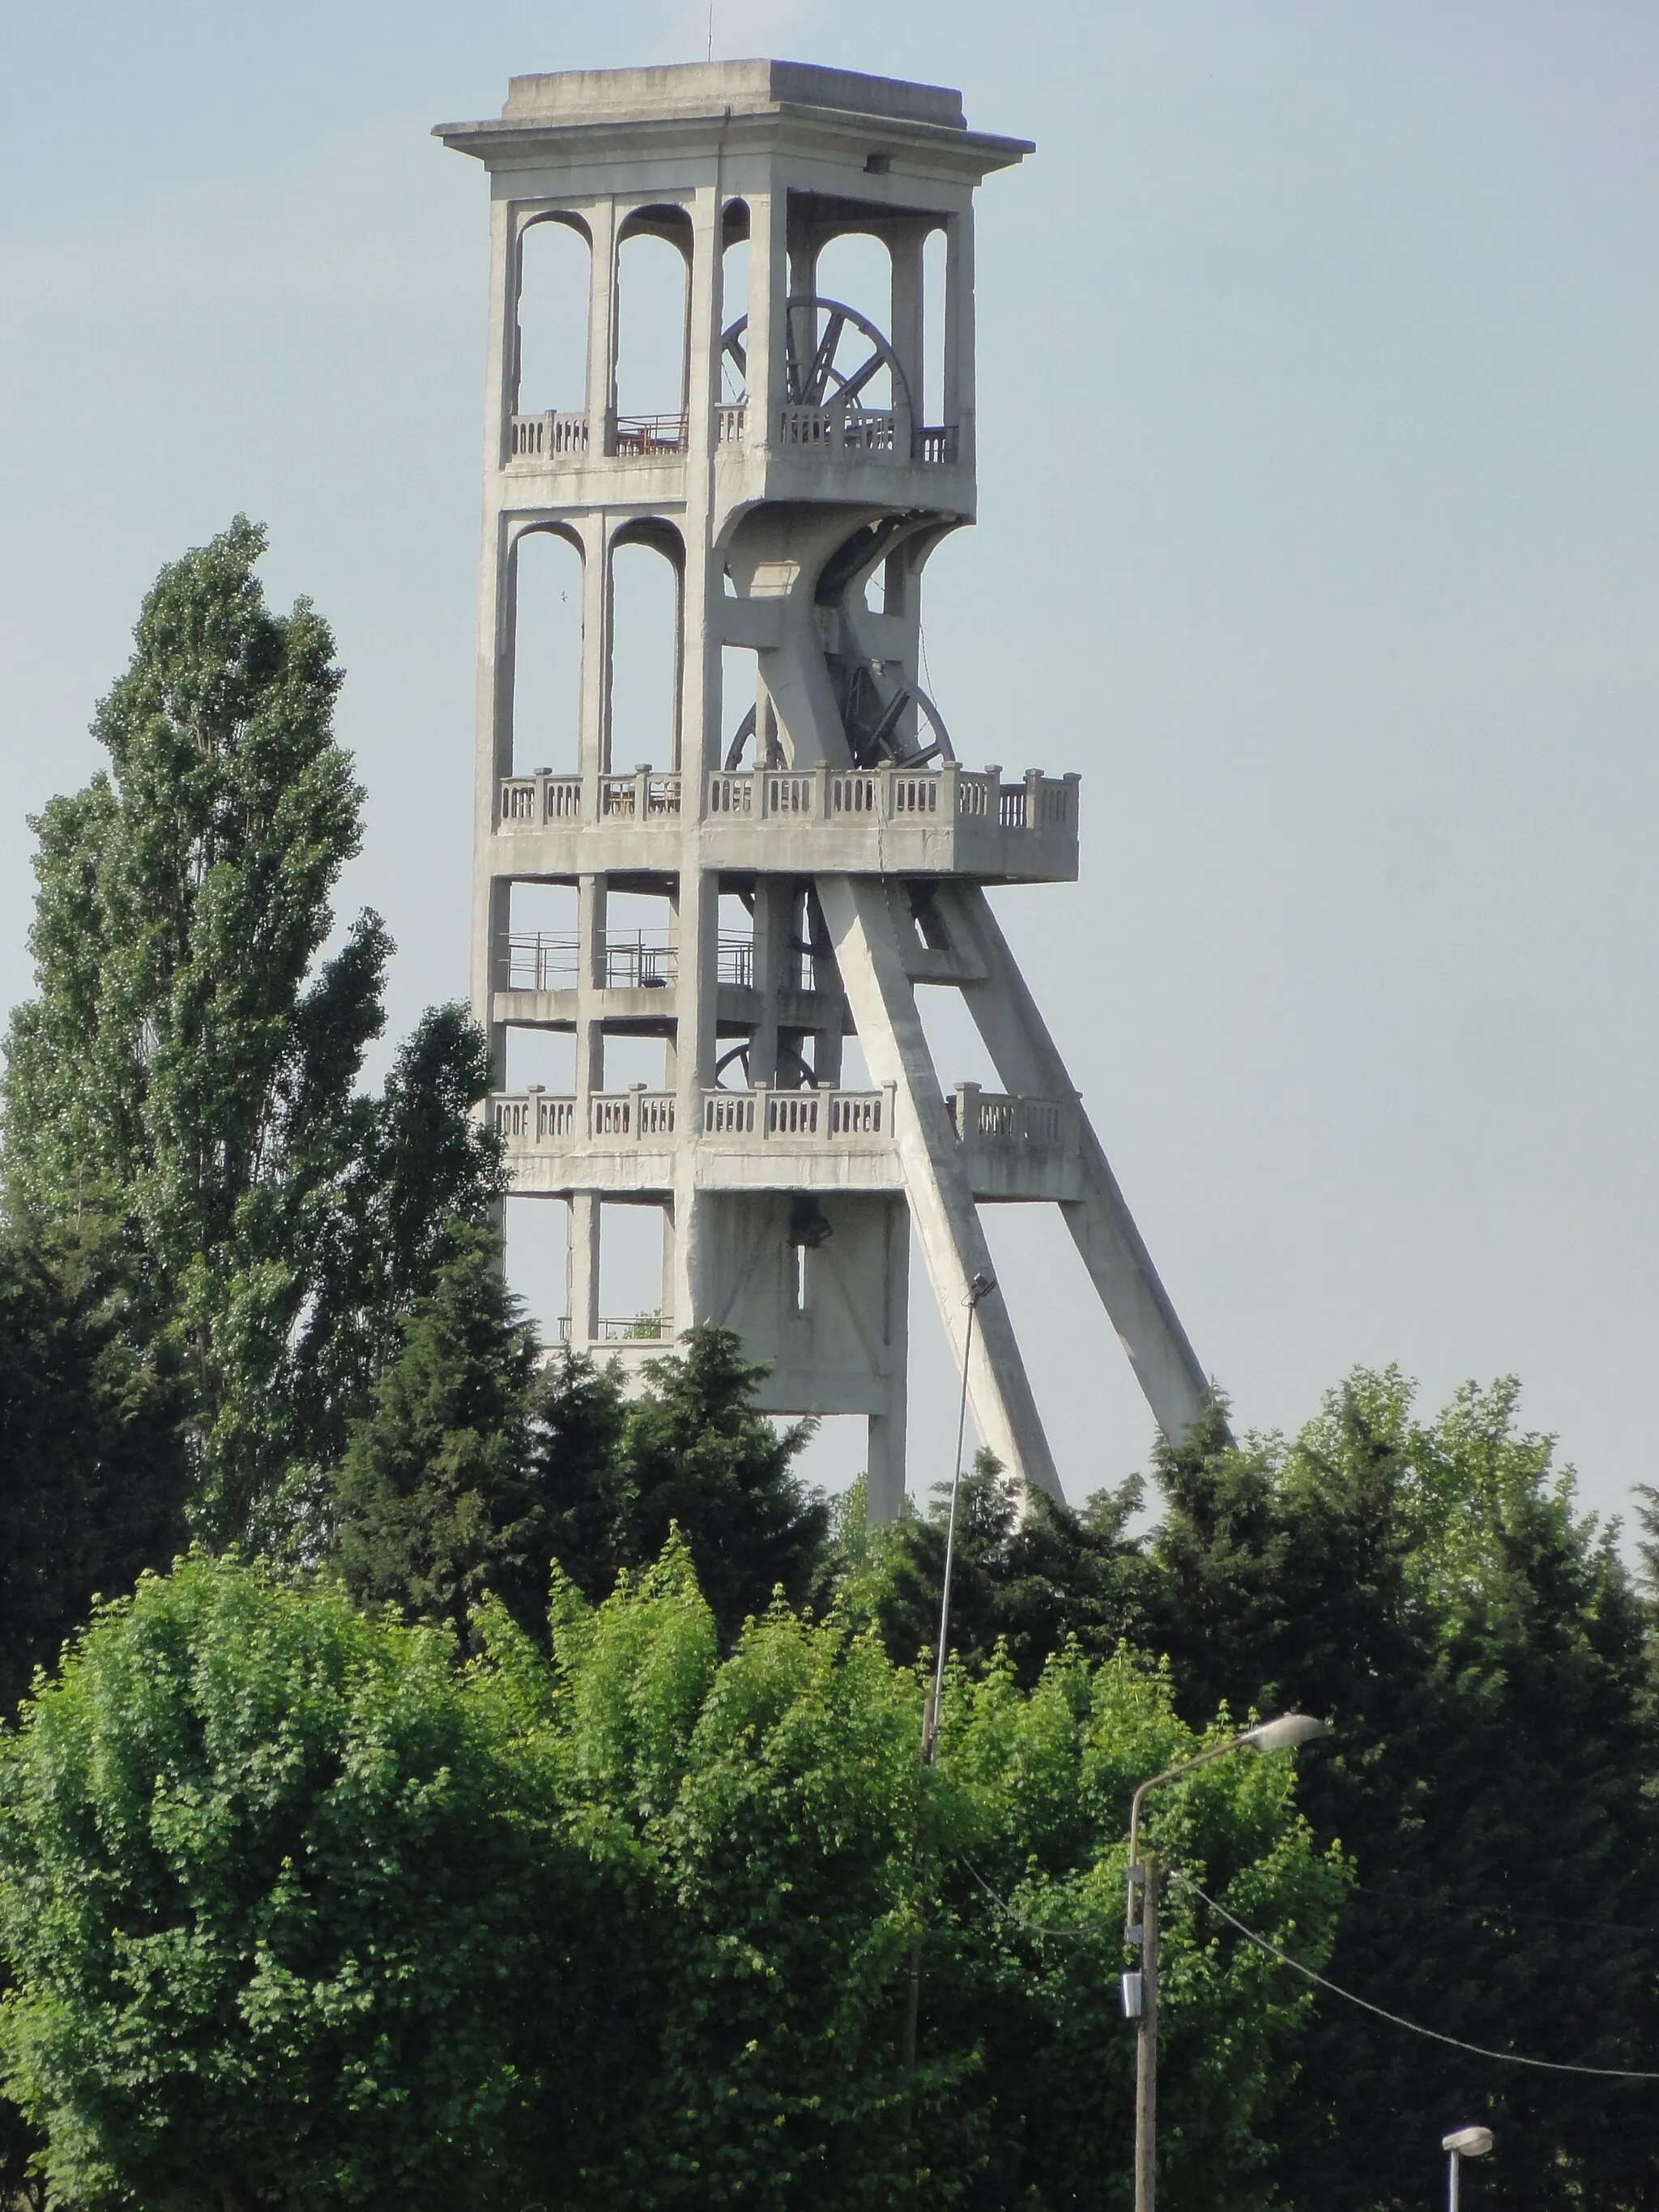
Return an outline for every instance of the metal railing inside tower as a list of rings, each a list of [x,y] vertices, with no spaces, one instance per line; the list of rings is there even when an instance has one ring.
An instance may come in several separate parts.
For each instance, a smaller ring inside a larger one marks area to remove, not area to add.
[[[639,930],[630,933],[606,933],[595,947],[594,975],[596,988],[612,990],[665,989],[677,980],[678,949],[665,934]],[[507,990],[550,994],[574,989],[581,977],[581,940],[573,933],[509,933],[506,939]],[[717,944],[717,981],[738,988],[753,988],[753,939],[745,935],[721,933]]]

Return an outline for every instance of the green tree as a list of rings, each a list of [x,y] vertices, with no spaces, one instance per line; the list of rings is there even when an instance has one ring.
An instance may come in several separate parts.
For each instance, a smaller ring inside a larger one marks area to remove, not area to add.
[[[45,2174],[62,2202],[175,2205],[180,2212],[556,2201],[573,2212],[661,2209],[1127,2207],[1133,2038],[1118,2016],[1124,1824],[1133,1779],[1194,1747],[1158,1674],[1127,1658],[1058,1657],[1028,1693],[1004,1664],[950,1684],[939,1766],[924,1779],[915,1757],[922,1682],[842,1617],[815,1624],[777,1605],[744,1626],[727,1657],[683,1544],[594,1607],[558,1582],[550,1653],[495,1603],[481,1609],[483,1655],[461,1668],[453,1637],[357,1613],[336,1583],[302,1586],[199,1554],[101,1613],[0,1749],[0,1932],[16,1979],[0,2015],[6,2084],[46,2131]],[[1174,1891],[1168,1910],[1166,2179],[1171,2205],[1262,2203],[1265,2142],[1306,2004],[1305,1990]],[[1158,1844],[1244,1917],[1316,1961],[1324,1955],[1345,1878],[1295,1813],[1291,1760],[1222,1761],[1165,1797]],[[919,1913],[925,1930],[921,2051],[913,2074],[900,2057],[906,1966]]]
[[[536,1817],[498,1711],[455,1665],[448,1638],[366,1620],[332,1588],[288,1589],[258,1571],[196,1556],[100,1614],[0,1758],[0,1929],[15,1981],[0,2015],[7,2085],[46,2136],[41,2163],[55,2200],[87,2207],[138,2203],[219,2212],[336,2204],[481,2205],[501,2201],[536,2084],[520,2065],[526,2021],[544,2020],[545,1988],[582,1869]]]
[[[404,1325],[401,1352],[376,1389],[371,1410],[356,1424],[339,1477],[337,1558],[349,1586],[364,1602],[396,1601],[411,1619],[465,1620],[488,1588],[529,1633],[541,1634],[554,1565],[591,1600],[608,1595],[620,1571],[649,1566],[677,1528],[706,1586],[723,1642],[728,1647],[749,1615],[764,1612],[780,1587],[792,1602],[804,1602],[819,1582],[829,1509],[793,1472],[811,1424],[778,1431],[752,1404],[764,1367],[744,1361],[735,1333],[710,1326],[688,1331],[678,1352],[646,1364],[639,1392],[625,1396],[617,1365],[602,1369],[566,1351],[544,1366],[532,1330],[492,1265],[499,1246],[476,1231],[440,1271],[435,1288]]]
[[[1140,1478],[1132,1477],[1117,1490],[1100,1492],[1076,1510],[1037,1492],[1024,1492],[988,1452],[981,1451],[960,1485],[952,1576],[951,1652],[968,1664],[983,1664],[1000,1645],[1023,1686],[1035,1684],[1050,1658],[1073,1641],[1089,1656],[1108,1656],[1125,1640],[1142,1643],[1147,1570],[1141,1546],[1126,1532],[1145,1495]],[[933,1648],[938,1636],[951,1486],[940,1485],[927,1517],[904,1516],[878,1542],[880,1568],[859,1601],[878,1624],[890,1654],[902,1661]],[[852,1518],[843,1517],[835,1549],[850,1565],[869,1540],[862,1524],[860,1490]]]
[[[271,1501],[338,1455],[347,1417],[434,1255],[434,1224],[487,1209],[500,1184],[495,1148],[465,1117],[489,1080],[481,1042],[453,1012],[428,1018],[379,1103],[356,1092],[364,1047],[380,1030],[387,937],[374,915],[361,914],[326,957],[334,886],[358,846],[362,795],[331,725],[340,674],[329,629],[303,599],[286,617],[270,612],[254,574],[264,533],[240,517],[226,532],[163,570],[141,610],[131,666],[100,705],[93,727],[111,763],[82,793],[52,800],[40,820],[33,951],[39,996],[14,1014],[5,1052],[3,1183],[9,1217],[25,1235],[89,1222],[131,1250],[144,1305],[165,1316],[191,1382],[198,1525],[217,1537],[285,1534]]]
[[[1338,1982],[1441,2031],[1489,2048],[1590,2066],[1650,2066],[1659,1938],[1655,1930],[1654,1736],[1643,1690],[1642,1613],[1611,1536],[1576,1508],[1571,1473],[1554,1467],[1552,1440],[1517,1429],[1516,1384],[1465,1388],[1436,1420],[1416,1419],[1410,1386],[1394,1371],[1355,1374],[1289,1446],[1272,1438],[1230,1443],[1218,1422],[1155,1455],[1169,1510],[1153,1548],[1164,1613],[1155,1629],[1187,1713],[1299,1705],[1334,1717],[1339,1731],[1305,1778],[1309,1817],[1353,1855],[1358,1880],[1330,1969]],[[1322,2000],[1278,2168],[1291,2200],[1389,2209],[1419,2205],[1436,2181],[1438,2136],[1454,2118],[1490,2119],[1498,2136],[1504,2202],[1528,2208],[1650,2205],[1659,2190],[1659,2127],[1644,2087],[1504,2068],[1429,2044]]]
[[[605,1933],[616,2014],[631,2023],[625,2124],[599,2094],[574,2099],[596,2124],[560,2161],[571,2206],[1030,2206],[1127,2205],[1134,2040],[1119,2014],[1125,1823],[1133,1780],[1194,1747],[1158,1674],[1122,1656],[1095,1666],[1074,1650],[1055,1658],[1030,1693],[999,1663],[976,1682],[952,1674],[938,1767],[924,1778],[916,1759],[922,1681],[840,1614],[817,1625],[780,1605],[747,1623],[727,1659],[684,1547],[672,1543],[661,1563],[592,1609],[568,1585],[556,1595],[552,1664],[507,1630],[496,1641],[532,1740],[561,1771],[560,1793],[632,1910]],[[1302,1986],[1231,1940],[1184,1892],[1169,1907],[1167,2172],[1171,2203],[1261,2202],[1264,2136],[1306,1998]],[[1212,1768],[1158,1808],[1158,1839],[1238,1911],[1322,1958],[1344,1883],[1339,1862],[1318,1856],[1292,1808],[1291,1764],[1283,1759]],[[903,1997],[917,1914],[925,1930],[921,2033],[915,2075],[902,2064]],[[586,2062],[607,2078],[619,2065],[604,2023]]]
[[[618,1552],[624,1565],[655,1559],[675,1527],[681,1532],[725,1645],[729,1645],[747,1617],[763,1613],[778,1589],[795,1606],[811,1593],[829,1526],[828,1507],[798,1476],[793,1465],[816,1425],[808,1419],[779,1431],[753,1402],[769,1369],[744,1358],[740,1336],[731,1329],[706,1324],[685,1333],[678,1352],[644,1364],[645,1390],[626,1406],[617,1454]]]
[[[474,1230],[456,1235],[456,1248],[404,1327],[401,1350],[374,1387],[371,1410],[355,1425],[334,1488],[337,1560],[346,1584],[361,1604],[396,1603],[413,1618],[464,1624],[488,1587],[526,1628],[544,1618],[552,1544],[533,1427],[538,1347],[499,1270],[500,1239],[490,1231]]]
[[[123,1267],[91,1235],[67,1233],[49,1244],[0,1235],[0,1712],[10,1713],[38,1668],[53,1663],[64,1640],[87,1619],[94,1593],[128,1590],[143,1568],[164,1566],[182,1540],[189,1471],[179,1431],[181,1394],[164,1345],[145,1352],[134,1346],[150,1332],[134,1317]]]

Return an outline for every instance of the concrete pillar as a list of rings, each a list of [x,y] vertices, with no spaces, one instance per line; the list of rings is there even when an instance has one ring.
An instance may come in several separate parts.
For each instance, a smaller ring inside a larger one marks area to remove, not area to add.
[[[601,1208],[599,1198],[591,1193],[577,1192],[569,1200],[567,1264],[567,1312],[569,1318],[569,1341],[579,1350],[592,1341],[597,1334],[600,1264]]]
[[[617,205],[614,196],[594,201],[590,217],[592,241],[586,393],[590,459],[610,450],[611,423],[614,410],[617,283]]]

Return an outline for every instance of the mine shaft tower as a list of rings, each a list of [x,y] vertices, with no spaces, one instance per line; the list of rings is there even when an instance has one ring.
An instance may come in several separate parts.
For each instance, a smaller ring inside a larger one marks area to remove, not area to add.
[[[962,763],[919,676],[920,594],[929,554],[975,513],[973,190],[1032,149],[967,130],[957,92],[804,65],[755,61],[514,78],[500,118],[443,126],[436,135],[485,163],[493,188],[472,948],[472,995],[503,1074],[514,1035],[541,1029],[574,1037],[574,1086],[506,1088],[491,1100],[518,1194],[568,1200],[568,1340],[634,1363],[696,1321],[728,1323],[772,1369],[767,1407],[867,1416],[872,1512],[892,1516],[903,1495],[909,1246],[913,1232],[958,1358],[971,1279],[991,1266],[977,1208],[1014,1200],[1058,1204],[1161,1427],[1179,1435],[1204,1403],[1206,1382],[983,888],[1077,878],[1079,781]],[[580,757],[549,769],[514,721],[520,569],[533,533],[561,538],[580,560]],[[668,562],[678,609],[675,703],[648,765],[613,757],[614,567],[636,544]],[[586,388],[569,408],[524,411],[519,305],[527,242],[547,223],[587,249]],[[652,416],[617,412],[619,264],[635,237],[667,241],[684,263],[681,381]],[[969,1393],[978,1432],[1006,1465],[1056,1496],[1060,1487],[1006,1310],[988,1298],[973,1336]],[[664,1224],[661,1314],[614,1320],[599,1310],[601,1243],[617,1206],[657,1208]],[[960,989],[1006,1091],[942,1087],[916,1010],[918,984]],[[880,240],[891,266],[877,301],[822,297],[820,258],[848,234]],[[606,1088],[607,1042],[658,1040],[660,1082]],[[572,902],[570,930],[526,931],[514,902],[555,886]],[[661,930],[616,929],[611,915],[643,896],[659,902]],[[747,245],[746,301],[726,297],[735,246]],[[843,1042],[857,1037],[865,1087],[842,1085]]]

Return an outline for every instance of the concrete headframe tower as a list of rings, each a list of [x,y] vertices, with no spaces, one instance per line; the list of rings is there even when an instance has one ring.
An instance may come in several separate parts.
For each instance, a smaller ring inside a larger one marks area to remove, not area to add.
[[[929,553],[975,512],[973,190],[1030,147],[968,130],[957,92],[799,64],[754,61],[514,78],[500,118],[441,127],[440,137],[487,165],[493,193],[472,952],[473,1000],[510,1085],[514,1038],[538,1029],[574,1036],[570,1088],[507,1087],[492,1100],[519,1194],[568,1201],[568,1337],[632,1361],[696,1321],[729,1323],[773,1370],[764,1404],[868,1417],[871,1509],[890,1516],[903,1493],[909,1251],[913,1234],[959,1356],[973,1279],[990,1267],[978,1206],[1016,1200],[1058,1204],[1160,1425],[1178,1434],[1203,1404],[1206,1384],[983,888],[1077,878],[1078,779],[963,763],[919,679],[920,596]],[[549,766],[543,732],[515,725],[515,650],[527,642],[519,581],[536,533],[564,541],[582,618],[568,757]],[[585,383],[554,408],[520,387],[520,295],[540,226],[586,257]],[[618,728],[616,570],[635,547],[660,556],[677,609],[671,692],[654,733]],[[680,257],[684,332],[678,380],[647,414],[617,411],[617,326],[629,317],[629,242],[646,239]],[[977,1430],[1006,1464],[1058,1496],[1059,1482],[1006,1310],[994,1297],[980,1306],[969,1384]],[[663,1224],[661,1311],[614,1319],[601,1312],[601,1254],[617,1206],[653,1208]],[[961,990],[1006,1091],[942,1085],[917,1014],[917,986]],[[820,261],[848,234],[886,248],[879,298],[826,298]],[[658,1081],[606,1085],[620,1038],[658,1040]],[[568,899],[568,927],[529,928],[531,904]],[[860,1088],[843,1084],[844,1041],[858,1040]]]

